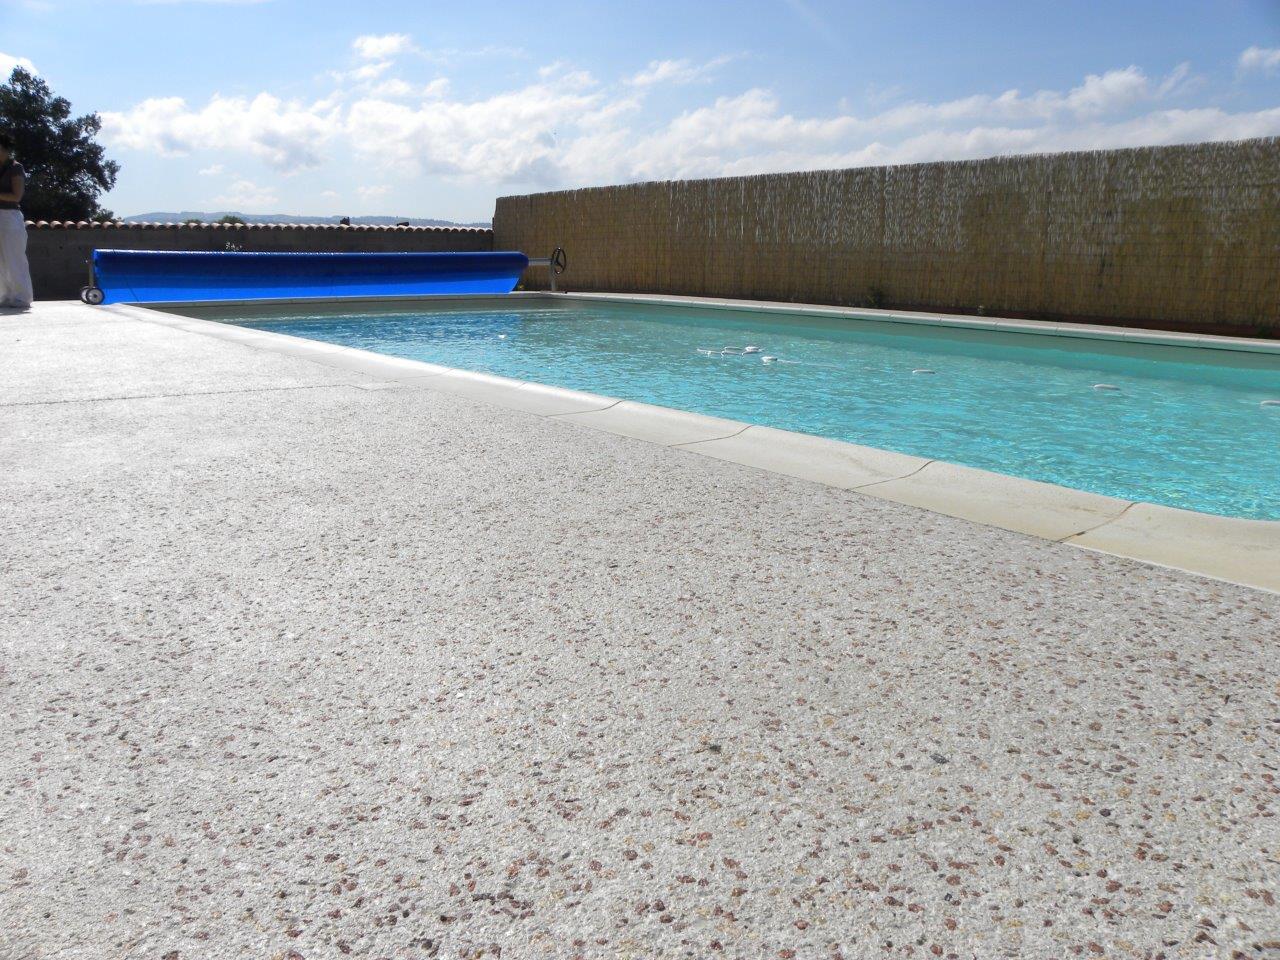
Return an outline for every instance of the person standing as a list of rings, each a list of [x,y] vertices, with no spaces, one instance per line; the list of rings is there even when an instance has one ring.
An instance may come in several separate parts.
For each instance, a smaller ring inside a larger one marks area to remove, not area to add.
[[[26,253],[27,232],[20,206],[25,186],[25,170],[13,158],[14,142],[7,134],[0,133],[0,307],[28,309],[34,297]]]

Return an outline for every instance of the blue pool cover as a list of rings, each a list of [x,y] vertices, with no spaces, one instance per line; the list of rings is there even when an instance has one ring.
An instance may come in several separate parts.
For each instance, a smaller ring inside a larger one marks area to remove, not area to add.
[[[528,265],[527,255],[517,252],[417,253],[274,253],[95,250],[93,256],[96,284],[104,293],[103,303],[244,300],[457,294],[509,294]]]

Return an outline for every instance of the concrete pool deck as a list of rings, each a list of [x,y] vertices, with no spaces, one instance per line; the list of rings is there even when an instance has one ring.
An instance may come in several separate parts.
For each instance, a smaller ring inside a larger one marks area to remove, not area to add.
[[[349,350],[299,341],[291,356],[254,338],[73,304],[40,304],[30,314],[0,314],[0,622],[5,750],[0,755],[0,944],[14,957],[957,957],[1280,956],[1280,764],[1280,596],[924,511],[912,506],[583,427],[601,400],[528,389],[544,415],[495,406],[484,381],[406,368],[401,380]]]

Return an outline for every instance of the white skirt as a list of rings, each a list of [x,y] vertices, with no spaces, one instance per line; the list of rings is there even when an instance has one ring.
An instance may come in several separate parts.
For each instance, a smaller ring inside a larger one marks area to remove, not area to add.
[[[0,307],[19,308],[29,308],[33,298],[32,284],[26,255],[27,231],[23,214],[18,210],[0,210]]]

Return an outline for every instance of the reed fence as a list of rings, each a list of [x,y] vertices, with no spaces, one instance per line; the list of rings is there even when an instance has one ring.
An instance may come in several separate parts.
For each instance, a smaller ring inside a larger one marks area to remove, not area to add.
[[[1280,137],[1245,141],[700,180],[644,183],[499,198],[494,215],[494,246],[543,256],[558,244],[568,249],[570,269],[561,280],[567,289],[695,295],[1065,319],[1280,336]],[[530,271],[526,288],[545,286],[545,271]]]

